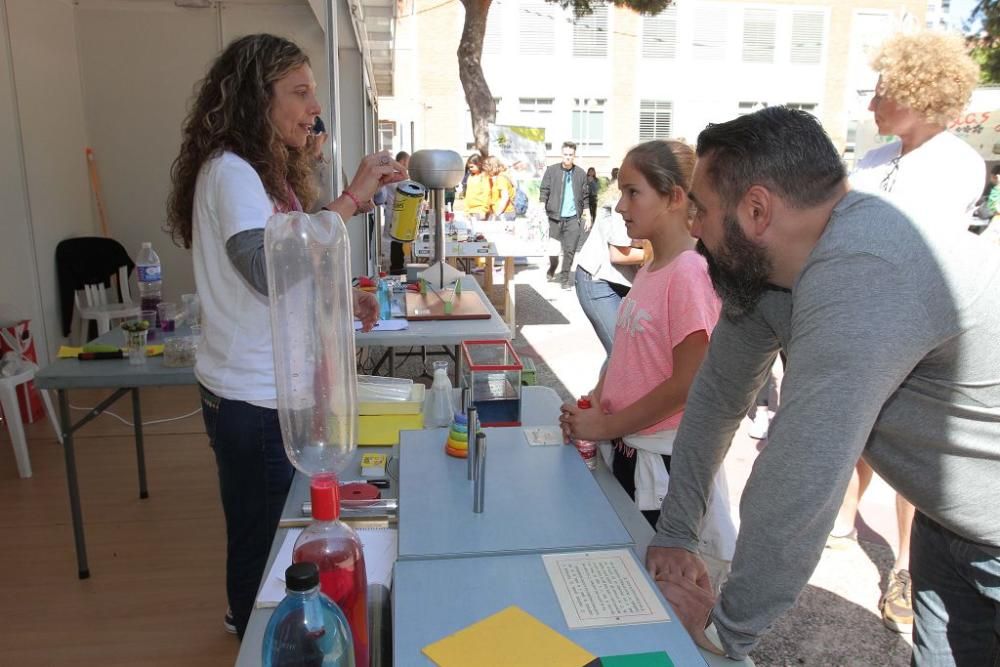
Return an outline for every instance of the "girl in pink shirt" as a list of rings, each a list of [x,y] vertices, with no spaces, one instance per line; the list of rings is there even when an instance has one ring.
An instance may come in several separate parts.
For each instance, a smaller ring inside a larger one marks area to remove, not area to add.
[[[657,140],[641,144],[628,151],[619,173],[621,199],[615,209],[623,215],[630,238],[650,241],[654,258],[639,270],[628,295],[620,305],[610,358],[589,398],[593,409],[581,409],[569,402],[562,407],[562,427],[568,437],[615,443],[612,466],[616,477],[654,526],[667,488],[673,439],[681,419],[688,391],[708,347],[709,337],[719,317],[721,304],[711,285],[705,259],[695,251],[695,241],[690,234],[690,203],[687,194],[696,157],[693,150],[682,142]],[[721,561],[731,561],[735,535],[725,494],[710,501],[709,516],[702,539],[703,552]]]

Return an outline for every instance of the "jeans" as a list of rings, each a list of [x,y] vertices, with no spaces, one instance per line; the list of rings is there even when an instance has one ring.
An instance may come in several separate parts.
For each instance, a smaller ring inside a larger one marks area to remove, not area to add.
[[[967,666],[986,667],[1000,667],[1000,556],[948,530],[917,511],[912,528],[910,568],[913,585],[914,623],[912,664],[921,667]]]
[[[582,309],[592,325],[607,354],[611,352],[617,320],[617,314],[621,301],[628,292],[628,286],[608,282],[600,279],[595,279],[585,270],[579,267],[575,271],[576,291],[577,297]]]
[[[221,398],[200,386],[204,422],[216,460],[227,534],[226,581],[227,596],[239,637],[244,634],[294,472],[284,450],[277,410],[258,407],[245,402]]]
[[[558,219],[550,219],[550,237],[559,240],[562,253],[562,265],[560,275],[562,282],[567,285],[571,284],[570,279],[570,270],[576,253],[579,249],[583,233],[581,220],[579,215],[570,217]]]

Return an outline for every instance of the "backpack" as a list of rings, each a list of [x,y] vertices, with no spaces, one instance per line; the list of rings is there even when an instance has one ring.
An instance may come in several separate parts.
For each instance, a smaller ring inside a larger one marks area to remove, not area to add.
[[[528,210],[529,200],[527,195],[520,185],[517,185],[514,197],[514,211],[516,216],[525,216]]]

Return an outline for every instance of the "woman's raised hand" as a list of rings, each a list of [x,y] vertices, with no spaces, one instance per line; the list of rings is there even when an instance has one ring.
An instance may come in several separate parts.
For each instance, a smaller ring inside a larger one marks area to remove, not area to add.
[[[361,202],[370,201],[378,189],[387,184],[405,180],[408,176],[407,168],[393,159],[389,151],[381,151],[363,158],[355,175],[347,189]]]

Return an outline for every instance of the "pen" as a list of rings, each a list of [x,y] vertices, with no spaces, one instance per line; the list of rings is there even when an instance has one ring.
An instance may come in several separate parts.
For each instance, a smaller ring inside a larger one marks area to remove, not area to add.
[[[390,484],[389,479],[379,478],[373,478],[371,479],[345,480],[340,482],[341,485],[348,484],[369,484],[378,488],[389,488]]]

